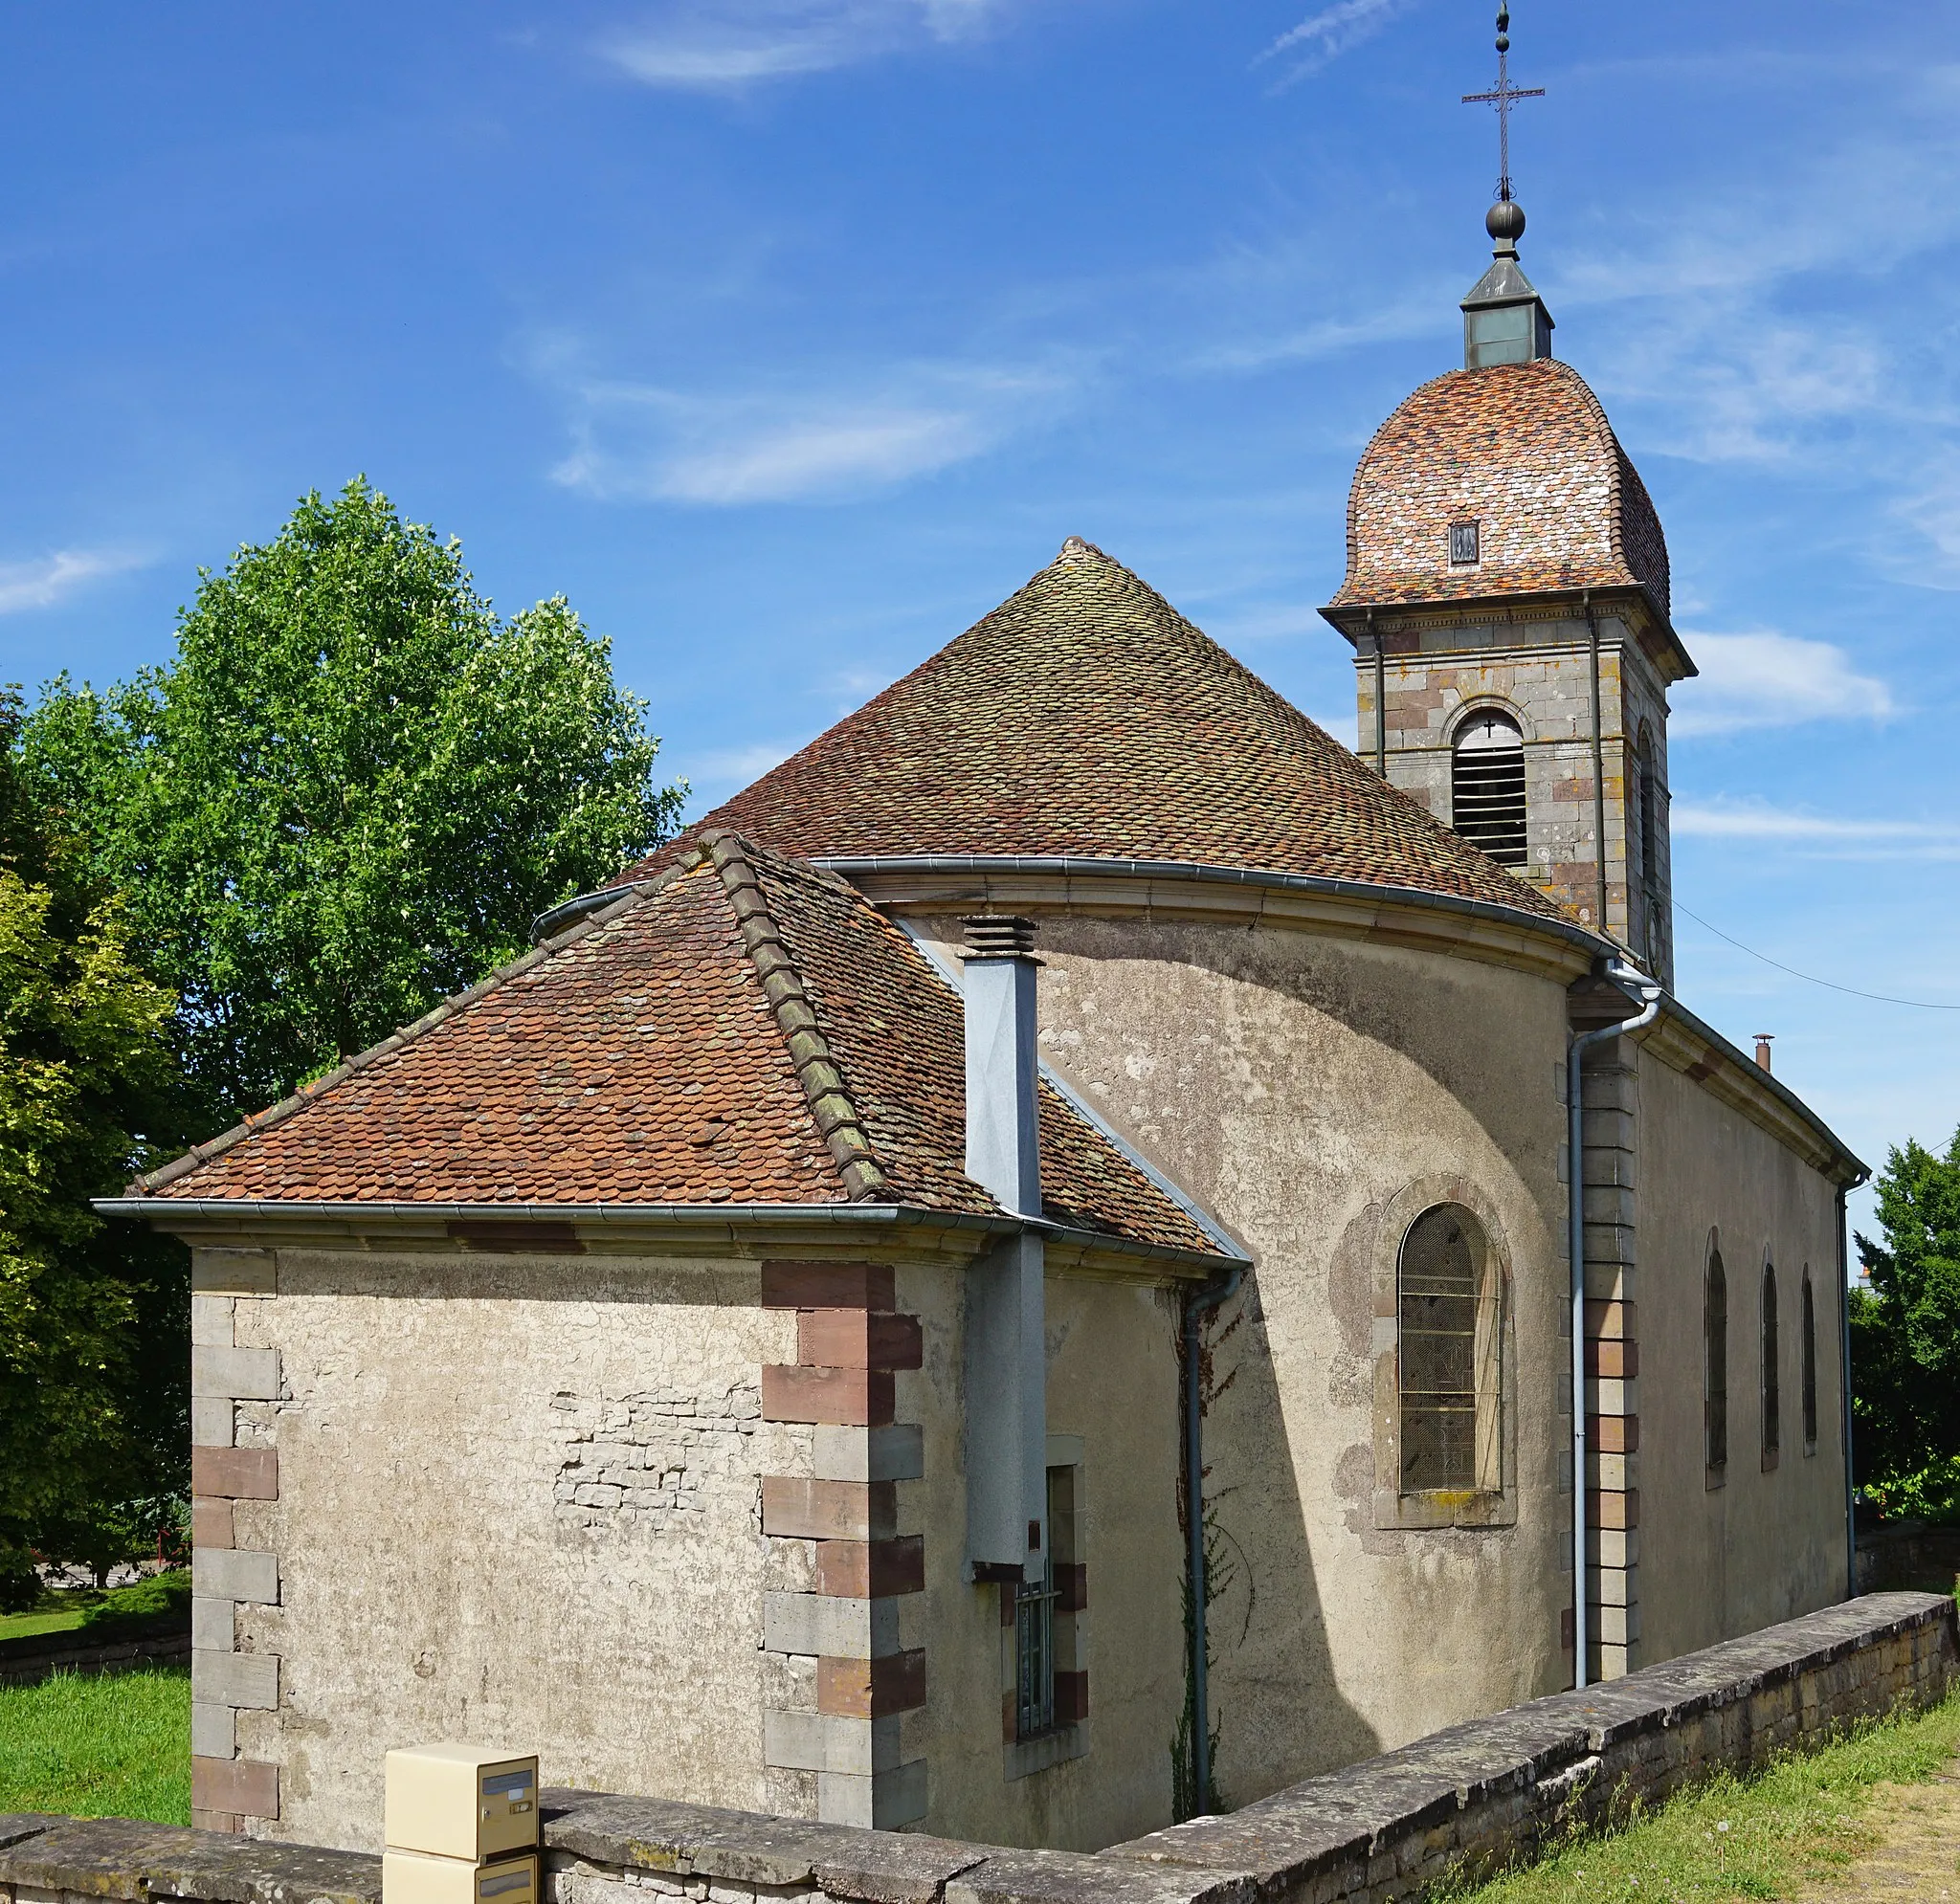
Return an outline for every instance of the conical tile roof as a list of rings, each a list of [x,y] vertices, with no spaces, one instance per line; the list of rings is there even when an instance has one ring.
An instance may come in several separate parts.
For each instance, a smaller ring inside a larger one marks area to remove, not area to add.
[[[1065,856],[1173,862],[1303,875],[1443,894],[1562,919],[1557,908],[1396,790],[1218,646],[1130,571],[1091,545],[1072,540],[1058,558],[1003,605],[859,710],[707,816],[691,833],[731,829],[802,857],[858,858],[926,854]],[[671,863],[672,844],[627,876]]]

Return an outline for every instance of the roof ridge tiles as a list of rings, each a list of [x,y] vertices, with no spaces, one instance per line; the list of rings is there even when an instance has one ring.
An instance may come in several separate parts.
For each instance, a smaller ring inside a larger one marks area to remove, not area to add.
[[[794,957],[783,940],[750,857],[767,858],[776,872],[787,872],[778,855],[764,853],[736,831],[719,830],[699,835],[682,865],[710,862],[718,875],[743,940],[745,951],[761,983],[809,1107],[852,1202],[890,1200],[891,1184],[876,1157],[871,1139],[810,999]],[[843,885],[809,870],[827,884]]]
[[[151,1195],[253,1137],[282,1124],[343,1081],[433,1031],[502,986],[608,928],[624,914],[657,896],[691,870],[693,861],[685,859],[632,883],[622,897],[612,904],[586,916],[561,934],[532,947],[464,990],[442,1000],[430,1011],[260,1112],[249,1114],[236,1124],[162,1166],[137,1177],[128,1186],[129,1195]]]

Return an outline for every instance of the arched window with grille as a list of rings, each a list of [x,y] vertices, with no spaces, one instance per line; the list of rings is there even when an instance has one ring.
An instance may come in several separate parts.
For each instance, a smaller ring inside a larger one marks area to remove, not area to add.
[[[1454,743],[1452,768],[1452,819],[1455,830],[1503,866],[1523,867],[1527,861],[1526,768],[1522,729],[1515,719],[1499,709],[1478,709],[1459,727]]]
[[[1777,1288],[1773,1264],[1766,1260],[1763,1270],[1760,1320],[1761,1341],[1761,1398],[1762,1467],[1767,1472],[1777,1467],[1780,1453],[1780,1400],[1778,1313]]]
[[[1812,1281],[1809,1267],[1804,1265],[1801,1286],[1801,1399],[1804,1451],[1806,1455],[1815,1455],[1817,1440],[1817,1399],[1815,1317]]]
[[[1503,1487],[1501,1421],[1502,1273],[1481,1226],[1468,1208],[1444,1203],[1425,1210],[1411,1226],[1401,1244],[1397,1273],[1401,1493],[1499,1491]]]
[[[1704,1450],[1707,1486],[1720,1487],[1726,1477],[1727,1444],[1727,1310],[1726,1274],[1719,1247],[1711,1240],[1704,1278]]]

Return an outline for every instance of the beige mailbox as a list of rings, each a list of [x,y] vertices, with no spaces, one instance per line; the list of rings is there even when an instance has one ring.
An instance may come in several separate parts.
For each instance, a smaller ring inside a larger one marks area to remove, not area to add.
[[[383,1904],[539,1904],[539,1860],[535,1852],[479,1863],[389,1847],[383,1854]]]
[[[386,1757],[384,1838],[387,1849],[465,1861],[470,1866],[539,1844],[538,1759],[468,1744],[438,1744],[389,1751]],[[506,1904],[532,1904],[536,1889],[534,1872],[530,1894],[496,1893]]]

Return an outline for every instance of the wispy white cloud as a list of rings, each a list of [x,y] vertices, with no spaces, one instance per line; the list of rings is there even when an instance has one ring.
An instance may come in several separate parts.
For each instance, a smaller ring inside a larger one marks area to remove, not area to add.
[[[60,550],[37,560],[0,563],[0,615],[51,607],[87,583],[104,576],[145,565],[149,558],[127,551],[111,549]]]
[[[610,499],[660,500],[717,506],[842,500],[932,475],[984,454],[1036,417],[1041,402],[1066,401],[1074,379],[1065,367],[1007,368],[983,365],[909,365],[859,389],[797,388],[705,395],[627,381],[566,376],[563,352],[544,372],[566,387],[572,409],[573,449],[551,473],[560,484]]]
[[[1701,667],[1700,677],[1677,688],[1671,725],[1676,736],[1707,735],[1836,719],[1882,719],[1896,710],[1884,681],[1857,672],[1849,657],[1836,645],[1768,631],[1734,633],[1683,632],[1683,640]]]
[[[807,738],[766,741],[730,748],[711,750],[681,764],[695,799],[690,803],[698,811],[705,802],[709,806],[761,777],[808,744]]]
[[[620,28],[600,41],[597,50],[621,71],[647,84],[673,89],[738,90],[753,84],[840,68],[916,45],[957,41],[981,32],[1002,10],[1002,0],[680,0],[650,11],[633,25]]]
[[[1960,844],[1960,824],[1834,816],[1780,808],[1755,801],[1719,800],[1708,802],[1677,801],[1669,808],[1670,832],[1679,836],[1813,844],[1850,845],[1895,843]]]
[[[1278,83],[1282,88],[1318,71],[1348,50],[1373,36],[1394,17],[1411,10],[1420,0],[1336,0],[1281,34],[1256,57],[1254,65],[1281,59],[1288,63]]]

